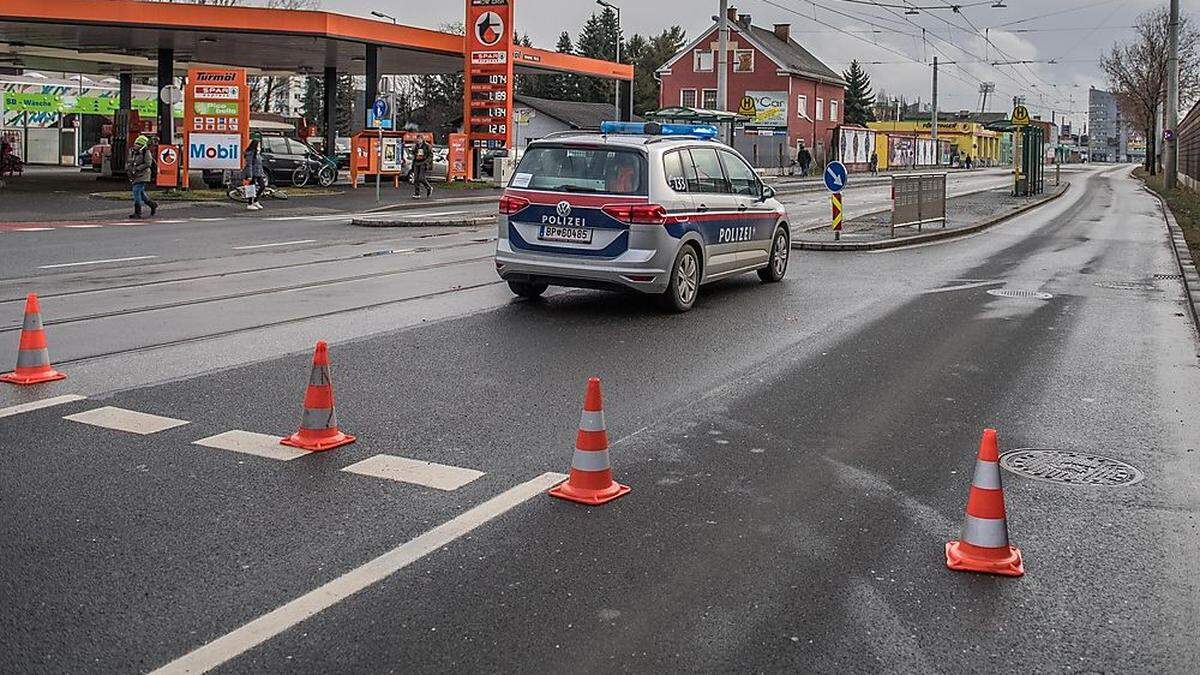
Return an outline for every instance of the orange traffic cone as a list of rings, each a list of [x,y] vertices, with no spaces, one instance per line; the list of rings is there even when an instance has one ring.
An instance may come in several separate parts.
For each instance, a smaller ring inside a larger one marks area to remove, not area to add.
[[[981,441],[966,509],[965,521],[961,540],[946,543],[946,565],[953,570],[972,571],[1019,577],[1024,574],[1022,555],[1019,549],[1009,544],[1003,491],[998,463],[999,457],[997,433],[994,429],[985,429]]]
[[[14,372],[0,375],[0,381],[24,385],[60,380],[66,378],[66,374],[54,370],[51,366],[48,353],[47,344],[40,315],[40,307],[36,294],[31,293],[27,296],[22,330],[19,339],[17,363]]]
[[[324,341],[317,341],[315,349],[310,379],[304,398],[302,418],[299,430],[294,434],[281,440],[281,444],[312,451],[323,451],[354,442],[356,437],[344,433],[339,430],[335,411],[333,390],[330,378],[327,345]]]
[[[568,480],[551,489],[548,494],[567,500],[590,505],[600,505],[613,500],[629,492],[631,488],[613,481],[609,456],[607,435],[602,404],[600,378],[592,377],[588,381],[575,450]]]

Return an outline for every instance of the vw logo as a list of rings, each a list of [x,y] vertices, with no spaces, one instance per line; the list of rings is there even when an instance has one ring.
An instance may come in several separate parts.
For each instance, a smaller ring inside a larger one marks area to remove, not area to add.
[[[556,211],[559,216],[564,218],[570,215],[571,211],[571,206],[568,202],[564,200],[559,202],[556,207]]]

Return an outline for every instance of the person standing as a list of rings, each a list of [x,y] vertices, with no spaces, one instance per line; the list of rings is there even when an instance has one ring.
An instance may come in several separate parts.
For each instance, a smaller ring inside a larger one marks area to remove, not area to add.
[[[813,159],[811,154],[801,140],[797,154],[797,162],[800,167],[801,176],[807,176]]]
[[[255,133],[245,152],[245,165],[243,171],[243,179],[254,186],[253,194],[246,210],[260,210],[264,207],[259,201],[266,186],[266,175],[263,165],[261,154],[261,134]]]
[[[143,204],[149,207],[151,218],[155,215],[158,207],[158,203],[146,196],[146,188],[152,177],[153,156],[149,148],[149,137],[140,134],[135,140],[132,148],[130,149],[126,164],[126,171],[132,185],[132,197],[134,205],[134,211],[129,218],[142,219],[142,208]]]
[[[870,172],[873,176],[878,174],[878,155],[876,151],[872,151],[870,156],[869,163]]]
[[[412,150],[413,171],[413,182],[414,188],[413,199],[419,199],[422,186],[426,191],[426,197],[432,197],[433,188],[428,178],[429,169],[432,162],[432,148],[426,141],[425,136],[419,136]]]

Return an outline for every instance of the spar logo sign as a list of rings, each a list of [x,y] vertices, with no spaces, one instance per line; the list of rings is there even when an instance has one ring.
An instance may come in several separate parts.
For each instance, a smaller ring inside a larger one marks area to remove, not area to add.
[[[189,134],[187,151],[189,168],[198,169],[242,169],[242,160],[240,143],[242,137],[238,134],[194,134]]]

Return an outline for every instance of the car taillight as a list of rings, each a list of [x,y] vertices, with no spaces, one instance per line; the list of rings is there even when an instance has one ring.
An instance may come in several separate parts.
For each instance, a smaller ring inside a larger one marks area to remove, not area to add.
[[[530,204],[529,200],[519,197],[508,195],[503,195],[499,201],[499,213],[502,215],[512,215],[524,209]]]
[[[666,211],[663,206],[656,204],[623,204],[604,206],[603,212],[619,221],[632,224],[656,224],[660,225],[666,222]]]

